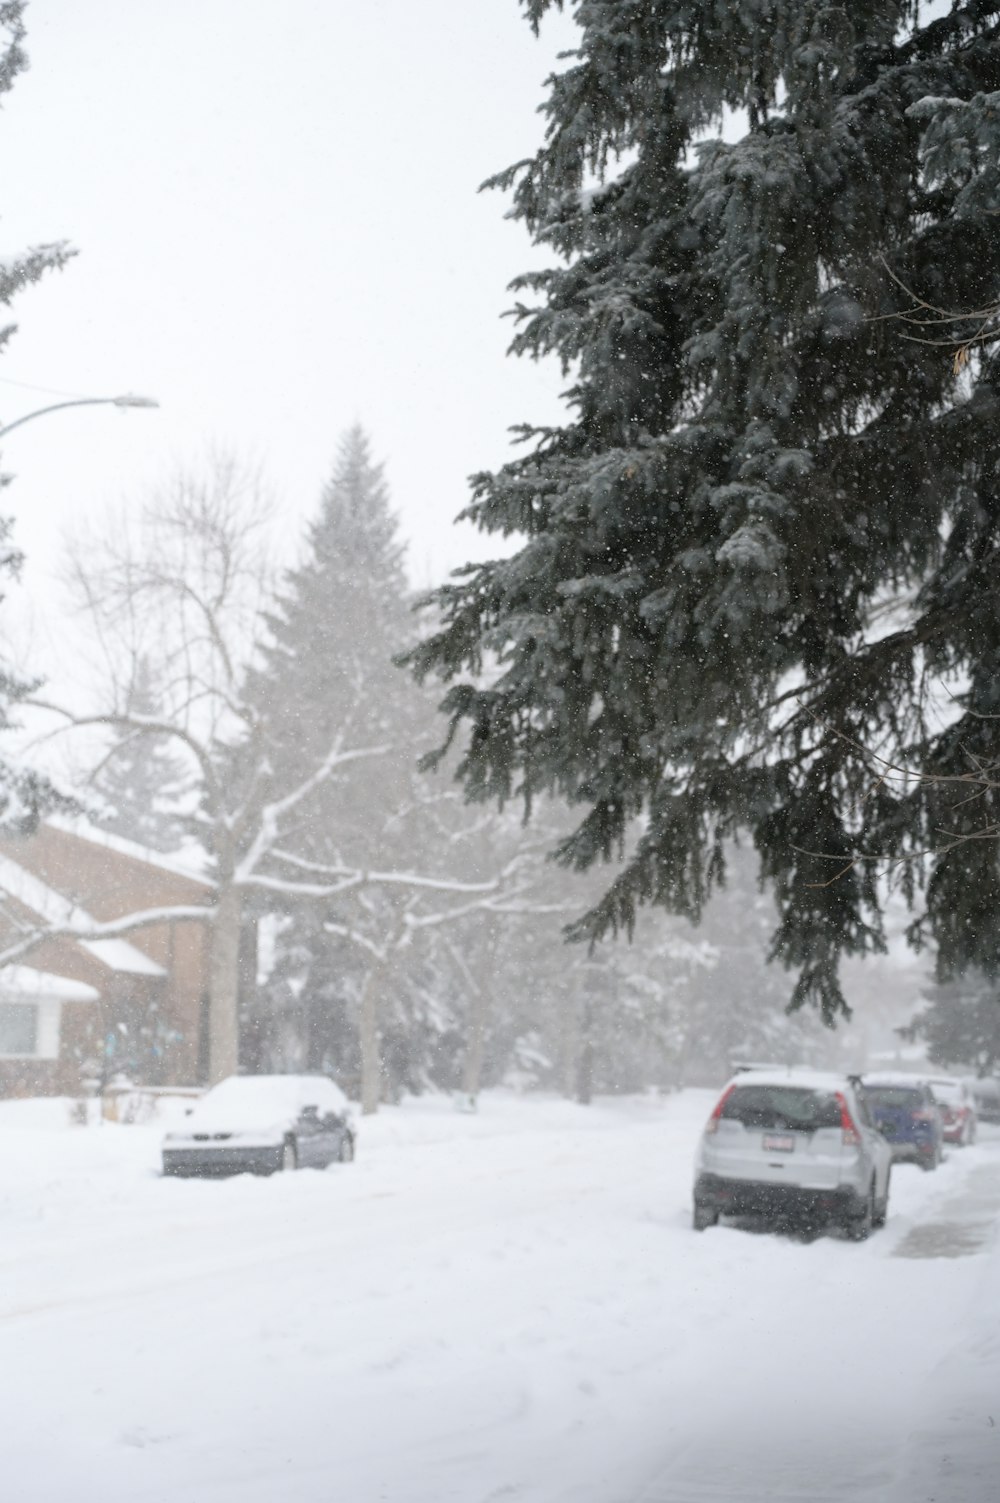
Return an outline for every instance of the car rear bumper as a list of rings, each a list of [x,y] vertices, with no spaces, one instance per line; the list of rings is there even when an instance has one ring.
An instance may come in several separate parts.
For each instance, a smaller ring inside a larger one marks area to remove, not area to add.
[[[695,1182],[694,1197],[696,1204],[722,1213],[832,1219],[859,1214],[865,1209],[862,1200],[854,1190],[845,1186],[818,1189],[792,1185],[733,1180],[710,1174],[700,1174]]]
[[[891,1141],[889,1145],[891,1150],[893,1162],[915,1162],[919,1163],[932,1160],[938,1147],[934,1140],[923,1140],[918,1142],[905,1142]]]
[[[283,1149],[281,1145],[238,1147],[203,1147],[165,1148],[162,1154],[164,1176],[224,1177],[245,1173],[269,1174],[281,1169]]]

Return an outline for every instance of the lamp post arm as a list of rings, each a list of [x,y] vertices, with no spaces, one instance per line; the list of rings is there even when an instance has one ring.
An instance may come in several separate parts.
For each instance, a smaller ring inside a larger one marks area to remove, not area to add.
[[[63,401],[43,407],[27,414],[0,428],[0,440],[16,428],[33,419],[57,410],[84,405],[115,405],[122,408],[135,407],[158,407],[158,403],[150,398],[130,396],[105,398],[82,398]]]

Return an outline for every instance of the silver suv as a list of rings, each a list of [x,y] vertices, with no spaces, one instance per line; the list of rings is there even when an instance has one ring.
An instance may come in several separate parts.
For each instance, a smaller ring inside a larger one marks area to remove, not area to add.
[[[892,1155],[888,1144],[876,1129],[855,1077],[801,1070],[760,1069],[740,1072],[727,1084],[706,1125],[697,1151],[693,1225],[703,1231],[726,1213],[759,1214],[839,1223],[858,1241],[883,1224],[887,1213]]]

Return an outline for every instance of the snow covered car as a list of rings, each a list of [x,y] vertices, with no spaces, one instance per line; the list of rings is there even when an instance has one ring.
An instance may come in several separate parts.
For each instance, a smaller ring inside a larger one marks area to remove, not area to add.
[[[696,1156],[693,1226],[700,1231],[716,1223],[722,1213],[757,1214],[839,1223],[858,1241],[886,1221],[890,1184],[891,1150],[875,1127],[855,1078],[797,1069],[742,1071],[726,1085],[705,1127]]]
[[[965,1083],[961,1079],[944,1077],[925,1077],[925,1083],[929,1088],[941,1114],[944,1142],[961,1146],[967,1146],[975,1142],[978,1122],[974,1100]]]
[[[355,1132],[347,1100],[342,1091],[326,1077],[303,1075],[231,1076],[208,1091],[189,1111],[182,1127],[167,1133],[161,1149],[164,1175],[230,1175],[247,1172],[268,1174],[303,1167],[323,1168],[334,1162],[347,1162],[354,1158]]]

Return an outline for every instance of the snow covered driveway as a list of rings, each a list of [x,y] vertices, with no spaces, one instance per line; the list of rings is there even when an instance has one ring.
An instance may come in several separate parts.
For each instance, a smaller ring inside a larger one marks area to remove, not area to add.
[[[589,1109],[549,1100],[487,1096],[477,1117],[460,1116],[439,1100],[410,1103],[362,1124],[356,1165],[207,1184],[158,1178],[158,1131],[142,1128],[65,1129],[56,1103],[0,1104],[0,1486],[4,1503],[623,1503],[822,1503],[992,1503],[1000,1493],[1000,1136],[951,1157],[938,1174],[896,1170],[888,1228],[860,1246],[830,1234],[808,1242],[731,1227],[689,1231],[691,1156],[711,1097],[693,1092],[665,1101],[600,1102]],[[965,1236],[920,1244],[921,1225],[976,1226]]]

